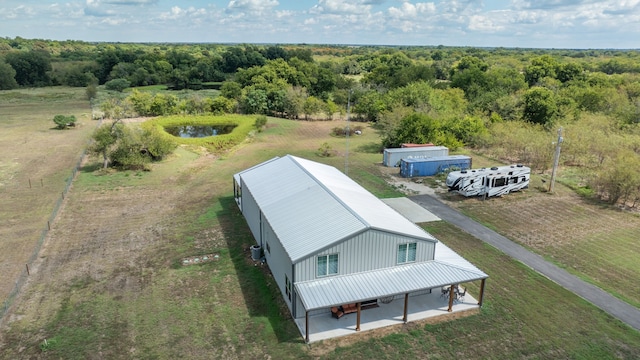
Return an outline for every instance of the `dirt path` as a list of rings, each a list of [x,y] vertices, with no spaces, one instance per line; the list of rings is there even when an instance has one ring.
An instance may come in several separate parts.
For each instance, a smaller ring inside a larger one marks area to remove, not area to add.
[[[431,195],[417,195],[409,197],[410,199],[446,221],[456,226],[462,230],[487,243],[515,259],[530,267],[534,270],[588,301],[614,317],[640,331],[640,310],[616,298],[599,288],[580,279],[521,246],[492,230],[468,218]]]

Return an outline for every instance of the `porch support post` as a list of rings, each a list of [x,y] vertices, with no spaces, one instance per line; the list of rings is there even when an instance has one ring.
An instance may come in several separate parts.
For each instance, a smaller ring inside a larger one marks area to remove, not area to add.
[[[454,286],[452,285],[451,284],[450,288],[448,312],[452,312],[452,309],[454,297]]]
[[[308,345],[309,341],[309,311],[305,310],[305,341]]]
[[[403,322],[406,323],[407,323],[408,317],[408,303],[409,293],[405,293],[404,302],[404,307]]]
[[[361,317],[361,302],[358,302],[357,305],[357,318],[356,331],[360,331]]]
[[[479,300],[478,304],[481,308],[482,306],[484,293],[485,283],[486,279],[482,279],[481,282],[480,292],[479,296]]]

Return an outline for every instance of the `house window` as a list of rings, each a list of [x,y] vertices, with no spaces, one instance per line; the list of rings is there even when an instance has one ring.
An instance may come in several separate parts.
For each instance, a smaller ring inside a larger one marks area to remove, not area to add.
[[[329,255],[317,256],[317,275],[318,277],[330,275],[334,275],[338,273],[338,254],[333,254]]]
[[[398,245],[397,262],[399,264],[410,262],[414,262],[416,259],[416,253],[417,243],[409,243],[403,244]]]
[[[290,280],[289,280],[287,275],[285,273],[285,292],[290,302],[291,300],[291,291],[292,285]]]
[[[270,247],[268,242],[265,242],[266,246],[266,249],[269,254],[270,252]]]

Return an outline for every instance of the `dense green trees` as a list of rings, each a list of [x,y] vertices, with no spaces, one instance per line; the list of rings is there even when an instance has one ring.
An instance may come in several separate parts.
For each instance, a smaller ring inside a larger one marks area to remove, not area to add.
[[[51,58],[50,54],[44,51],[30,51],[24,52],[20,51],[16,52],[12,51],[7,53],[5,56],[5,60],[15,71],[15,81],[21,86],[46,86],[50,84],[50,78],[48,72],[52,70],[51,63]]]
[[[548,128],[552,126],[557,115],[558,109],[556,98],[554,93],[549,89],[542,87],[534,87],[526,91],[523,98],[524,104],[523,119],[532,123],[543,125]]]
[[[431,142],[452,147],[473,146],[499,159],[526,163],[541,172],[549,168],[556,126],[564,126],[567,132],[562,161],[564,166],[575,166],[588,172],[583,178],[597,196],[619,202],[633,202],[640,190],[629,184],[621,190],[604,185],[636,177],[637,167],[614,154],[624,151],[626,158],[640,154],[640,53],[636,51],[596,50],[488,49],[443,47],[363,47],[291,45],[281,46],[201,44],[118,44],[48,41],[0,38],[0,89],[6,90],[21,86],[62,85],[86,87],[89,98],[104,98],[103,86],[121,91],[126,83],[135,90],[110,95],[100,106],[106,116],[116,119],[133,116],[243,112],[300,119],[332,119],[336,113],[345,114],[349,102],[352,120],[373,122],[384,140],[380,146],[396,146],[403,142]],[[169,91],[158,88],[134,89],[146,85],[166,85]]]
[[[171,138],[160,133],[155,129],[142,129],[138,127],[128,126],[123,125],[120,121],[116,120],[110,124],[103,125],[96,129],[92,136],[93,141],[88,151],[103,158],[103,168],[110,166],[126,169],[140,170],[145,169],[150,162],[157,161],[162,159],[173,151],[177,145]]]
[[[13,89],[18,87],[18,84],[15,79],[16,72],[11,65],[4,62],[0,60],[0,90],[8,90]]]
[[[462,118],[448,118],[438,119],[425,114],[415,113],[415,112],[402,118],[398,124],[393,127],[392,131],[387,132],[383,140],[384,147],[398,147],[403,143],[431,143],[446,146],[452,150],[455,150],[473,141],[475,137],[481,136],[488,133],[484,123],[480,118],[469,116]]]
[[[115,91],[119,92],[123,92],[122,91],[130,86],[130,82],[127,80],[123,78],[116,78],[105,83],[105,89]]]

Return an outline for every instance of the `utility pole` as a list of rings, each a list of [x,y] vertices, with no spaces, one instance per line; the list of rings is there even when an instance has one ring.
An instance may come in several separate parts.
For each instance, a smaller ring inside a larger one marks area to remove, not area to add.
[[[558,130],[558,139],[557,139],[553,165],[551,178],[549,188],[549,192],[553,194],[556,174],[557,172],[557,168],[559,164],[559,160],[561,148],[561,145],[563,141],[562,132],[562,128],[561,126]]]
[[[352,90],[349,90],[348,96],[347,113],[347,123],[345,131],[346,137],[346,144],[345,165],[345,175],[349,176],[348,175],[348,169],[349,163],[348,159],[349,155],[349,144],[350,128],[349,124],[350,116],[350,99]]]

